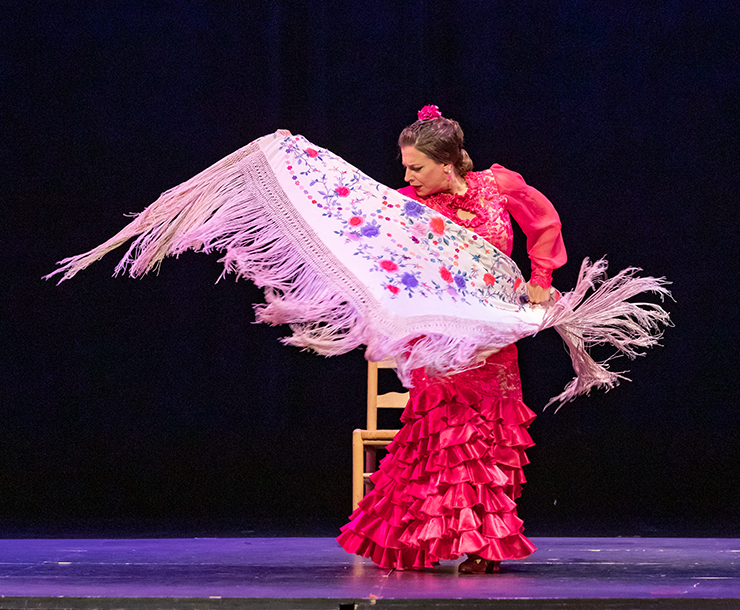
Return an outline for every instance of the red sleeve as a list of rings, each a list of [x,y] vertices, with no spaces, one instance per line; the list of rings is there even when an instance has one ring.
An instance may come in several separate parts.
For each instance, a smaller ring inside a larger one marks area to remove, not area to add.
[[[546,288],[550,286],[552,270],[565,264],[567,256],[561,233],[561,225],[559,217],[551,202],[540,192],[527,184],[519,174],[496,164],[491,167],[501,194],[506,196],[506,208],[522,229],[527,238],[527,250],[531,260],[532,272],[532,282]]]

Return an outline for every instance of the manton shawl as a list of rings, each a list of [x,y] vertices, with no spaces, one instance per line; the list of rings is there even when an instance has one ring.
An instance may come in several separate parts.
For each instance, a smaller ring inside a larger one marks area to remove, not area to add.
[[[567,343],[577,376],[555,400],[566,401],[595,387],[609,389],[622,377],[589,357],[587,347],[608,342],[630,357],[659,340],[661,324],[669,324],[668,314],[656,304],[628,302],[629,298],[645,291],[666,295],[665,280],[636,276],[638,269],[627,269],[606,280],[606,263],[584,261],[576,288],[547,308],[529,306],[524,278],[515,263],[488,242],[429,208],[377,182],[326,149],[315,146],[302,137],[273,134],[255,140],[184,183],[166,192],[113,238],[87,253],[65,259],[49,277],[61,273],[64,281],[130,239],[135,238],[114,272],[139,277],[159,265],[165,257],[189,250],[222,252],[225,270],[247,278],[264,288],[266,303],[255,306],[258,321],[289,325],[294,333],[285,342],[335,356],[365,344],[367,359],[396,358],[400,379],[409,385],[411,369],[424,366],[431,374],[446,375],[473,367],[488,355],[543,328],[555,327]]]

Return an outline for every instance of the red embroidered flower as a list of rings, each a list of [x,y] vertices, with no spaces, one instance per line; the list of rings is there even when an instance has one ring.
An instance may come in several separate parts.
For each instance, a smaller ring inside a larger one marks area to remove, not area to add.
[[[522,281],[522,279],[521,278],[517,278],[514,284],[514,289],[516,290],[521,285]]]
[[[431,120],[442,117],[441,113],[436,105],[425,105],[418,113],[418,119],[422,121],[425,120]]]
[[[340,197],[346,197],[350,194],[350,190],[348,187],[344,186],[340,186],[335,189],[335,193]]]
[[[315,158],[317,157],[319,153],[314,149],[310,148],[308,148],[307,147],[306,152],[310,158]]]
[[[363,217],[357,216],[353,216],[348,221],[351,226],[356,226],[354,227],[361,225],[364,221]]]
[[[393,294],[398,294],[398,293],[400,289],[397,287],[393,285],[390,284],[385,287]]]
[[[488,286],[493,286],[495,283],[495,278],[492,274],[488,273],[485,273],[483,277],[484,283]]]
[[[390,260],[382,260],[380,263],[381,268],[389,272],[394,272],[398,270],[398,265],[394,262]]]
[[[439,272],[441,277],[444,281],[448,283],[452,283],[453,281],[453,277],[451,273],[447,268],[443,266],[439,268]]]
[[[435,234],[440,236],[444,234],[445,228],[445,223],[442,217],[436,216],[430,221],[429,225],[431,232]]]

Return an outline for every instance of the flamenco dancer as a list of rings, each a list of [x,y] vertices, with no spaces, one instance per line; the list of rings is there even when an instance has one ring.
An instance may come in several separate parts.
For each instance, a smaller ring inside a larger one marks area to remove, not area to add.
[[[523,404],[515,341],[553,326],[568,347],[576,376],[553,401],[566,402],[595,388],[610,389],[625,377],[589,357],[589,346],[609,344],[632,359],[657,342],[671,318],[659,305],[627,300],[645,291],[668,296],[664,278],[638,277],[633,267],[606,279],[606,261],[584,261],[575,287],[553,303],[550,272],[566,262],[558,215],[548,200],[514,173],[498,165],[473,173],[459,125],[428,105],[398,139],[409,185],[399,193],[380,184],[328,150],[283,131],[256,139],[187,181],[165,192],[114,236],[90,251],[65,259],[48,277],[70,278],[111,251],[133,240],[114,272],[139,277],[160,266],[164,259],[190,250],[223,253],[224,273],[232,272],[264,288],[266,303],[255,305],[257,322],[289,324],[293,334],[282,341],[326,356],[343,354],[364,345],[368,359],[395,358],[399,377],[412,391],[403,416],[404,425],[373,479],[375,488],[360,504],[337,540],[348,551],[368,557],[383,568],[422,569],[468,554],[458,569],[465,574],[497,572],[501,561],[524,558],[536,549],[525,536],[515,508],[524,480],[525,450],[533,444],[526,430],[535,414]],[[526,233],[532,272],[528,284],[508,256],[512,248],[511,214]],[[549,300],[547,309],[535,306]]]
[[[372,477],[374,488],[361,502],[337,540],[344,549],[371,559],[381,568],[423,569],[467,553],[467,559],[458,566],[459,573],[471,574],[499,572],[500,561],[525,558],[536,549],[525,536],[515,505],[525,479],[521,468],[528,462],[524,450],[534,444],[526,429],[536,415],[523,403],[516,348],[513,344],[489,356],[481,367],[445,377],[429,376],[424,369],[414,369],[410,400],[402,415],[403,427],[388,448],[389,453]],[[473,163],[463,147],[463,132],[456,121],[443,117],[436,106],[425,106],[418,114],[419,120],[404,129],[398,140],[408,185],[399,192],[420,202],[489,241],[505,254],[511,255],[513,239],[511,215],[525,232],[532,271],[528,287],[529,303],[538,304],[550,300],[551,272],[567,262],[559,217],[551,202],[514,172],[495,164],[488,170],[472,172]]]

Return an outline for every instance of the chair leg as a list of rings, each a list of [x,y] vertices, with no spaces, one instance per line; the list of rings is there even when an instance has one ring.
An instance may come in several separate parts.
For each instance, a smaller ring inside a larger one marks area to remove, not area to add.
[[[362,434],[360,430],[353,431],[353,445],[352,449],[353,457],[352,461],[353,465],[352,487],[353,489],[352,495],[353,511],[357,509],[358,504],[364,494],[364,448],[362,438]]]

